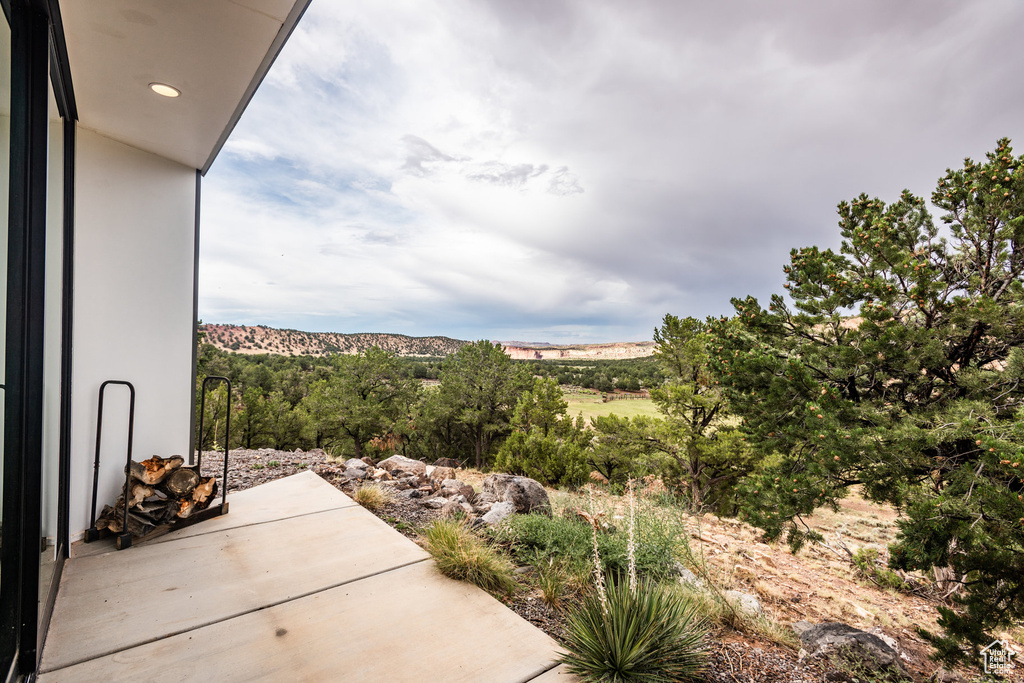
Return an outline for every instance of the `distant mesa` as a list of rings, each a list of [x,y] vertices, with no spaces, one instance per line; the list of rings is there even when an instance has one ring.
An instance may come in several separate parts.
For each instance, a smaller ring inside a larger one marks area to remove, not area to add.
[[[519,360],[546,360],[567,359],[590,360],[642,358],[653,355],[655,348],[654,341],[643,341],[641,342],[629,342],[569,345],[538,344],[526,344],[514,345],[502,343],[504,350],[511,358]]]
[[[199,331],[206,333],[204,341],[222,350],[248,355],[259,354],[324,356],[335,354],[356,354],[375,346],[402,356],[417,357],[442,357],[454,353],[470,342],[443,336],[413,337],[399,334],[379,333],[341,333],[307,332],[289,329],[279,329],[260,325],[202,324]],[[634,342],[567,345],[521,342],[511,342],[499,342],[510,357],[518,360],[563,359],[593,360],[638,358],[653,355],[654,342]]]

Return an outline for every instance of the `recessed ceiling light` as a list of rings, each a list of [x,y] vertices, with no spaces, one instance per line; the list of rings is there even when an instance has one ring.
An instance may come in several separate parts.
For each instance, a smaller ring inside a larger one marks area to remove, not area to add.
[[[149,84],[150,89],[156,93],[163,96],[173,98],[180,96],[181,92],[177,88],[163,83],[154,82]]]

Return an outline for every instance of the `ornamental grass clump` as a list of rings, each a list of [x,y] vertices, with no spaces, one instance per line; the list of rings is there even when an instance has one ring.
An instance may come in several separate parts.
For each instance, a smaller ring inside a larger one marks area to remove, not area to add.
[[[377,484],[368,484],[356,489],[352,496],[354,501],[364,507],[371,510],[377,510],[383,507],[391,498],[389,494],[384,488]]]
[[[509,561],[466,528],[464,524],[453,520],[435,520],[425,531],[428,552],[432,555],[439,570],[448,577],[469,582],[491,592],[510,594],[515,590],[516,584],[512,574],[512,567]]]
[[[706,622],[698,613],[696,603],[674,587],[654,582],[647,578],[637,580],[631,532],[628,553],[630,560],[627,576],[604,575],[594,534],[595,587],[578,606],[569,610],[566,620],[565,652],[559,660],[585,683],[627,683],[631,682],[664,683],[694,679],[703,671],[706,658],[705,638],[707,630]],[[630,524],[632,528],[634,515],[631,509]]]

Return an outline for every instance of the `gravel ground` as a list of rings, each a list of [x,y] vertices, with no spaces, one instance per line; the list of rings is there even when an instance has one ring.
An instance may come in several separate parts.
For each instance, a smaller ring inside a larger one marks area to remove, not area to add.
[[[716,683],[816,683],[828,680],[824,676],[824,672],[815,666],[804,666],[798,663],[797,653],[782,647],[769,643],[752,643],[741,640],[727,642],[711,639],[709,643],[709,659],[705,680]]]
[[[230,450],[228,474],[229,492],[243,490],[309,469],[315,472],[326,480],[333,483],[343,470],[341,462],[332,462],[324,451],[317,449],[306,452],[299,450],[293,452],[268,449],[247,450],[241,449]],[[223,451],[205,451],[202,458],[202,475],[207,476],[217,476],[219,492],[223,470]]]

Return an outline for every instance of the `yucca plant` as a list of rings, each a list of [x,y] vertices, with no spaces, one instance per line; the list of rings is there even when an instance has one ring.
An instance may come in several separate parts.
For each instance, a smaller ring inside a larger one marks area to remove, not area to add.
[[[690,680],[698,676],[704,667],[706,627],[693,602],[672,587],[641,580],[635,590],[631,590],[627,581],[615,581],[609,575],[606,587],[606,607],[596,591],[587,595],[579,606],[567,614],[565,642],[567,652],[559,659],[584,682],[619,683],[635,682],[658,683]]]
[[[603,574],[595,534],[594,547],[595,589],[567,614],[565,642],[566,652],[559,660],[585,683],[666,683],[693,679],[701,673],[706,659],[705,638],[707,630],[706,622],[698,613],[696,603],[675,587],[656,583],[647,578],[638,579],[636,574],[633,527],[635,515],[631,481],[629,491],[630,504],[629,569],[626,577]]]

